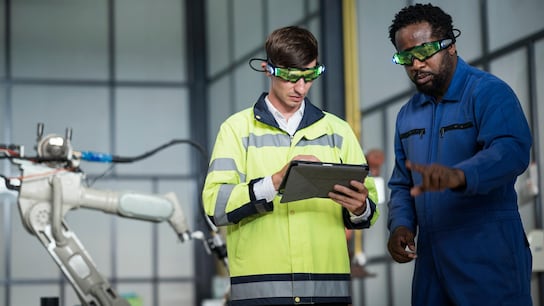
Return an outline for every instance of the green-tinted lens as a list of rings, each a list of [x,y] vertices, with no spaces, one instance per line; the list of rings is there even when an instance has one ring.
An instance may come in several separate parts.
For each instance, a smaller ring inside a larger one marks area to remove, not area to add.
[[[436,53],[441,50],[439,41],[434,41],[436,42],[431,42],[420,45],[415,47],[410,51],[414,57],[421,61],[422,61],[430,57]]]
[[[323,73],[325,69],[323,65],[319,65],[312,68],[301,69],[295,68],[280,68],[274,67],[274,75],[283,79],[283,80],[295,83],[302,78],[307,82],[312,81],[316,79]]]
[[[429,58],[441,50],[447,48],[452,43],[452,39],[446,39],[437,41],[425,43],[407,50],[394,54],[392,61],[397,64],[404,65],[412,65],[414,57],[420,61],[423,61]]]
[[[413,60],[413,57],[411,53],[409,52],[404,51],[404,52],[395,53],[392,59],[393,63],[403,65],[411,65]]]

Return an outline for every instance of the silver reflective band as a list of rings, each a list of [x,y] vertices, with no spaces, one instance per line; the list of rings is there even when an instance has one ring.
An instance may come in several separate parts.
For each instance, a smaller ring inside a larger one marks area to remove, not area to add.
[[[291,137],[286,134],[272,134],[260,135],[250,134],[249,136],[243,138],[244,148],[247,151],[249,147],[253,147],[260,148],[268,146],[279,147],[291,147]],[[301,146],[316,145],[334,148],[334,147],[341,148],[343,141],[343,136],[336,134],[331,134],[329,135],[323,135],[315,139],[308,139],[304,138],[299,141],[295,146]]]
[[[269,281],[238,284],[233,284],[231,288],[231,297],[233,300],[242,299],[252,299],[276,297],[310,297],[314,296],[327,297],[346,297],[350,295],[350,280],[310,281],[306,281]]]
[[[233,189],[234,189],[235,185],[229,185],[225,184],[220,187],[216,201],[214,213],[214,219],[216,224],[220,226],[226,225],[230,224],[227,217],[226,212],[225,214],[227,204]]]

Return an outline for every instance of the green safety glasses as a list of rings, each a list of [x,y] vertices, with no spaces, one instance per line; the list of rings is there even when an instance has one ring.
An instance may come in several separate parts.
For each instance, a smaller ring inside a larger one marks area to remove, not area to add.
[[[438,41],[428,42],[394,54],[392,59],[393,63],[403,65],[412,65],[414,57],[420,61],[423,61],[431,57],[435,54],[442,50],[447,48],[453,43],[453,39],[443,39]]]
[[[319,77],[325,70],[325,66],[320,64],[314,67],[310,68],[280,68],[275,66],[271,63],[267,62],[266,70],[272,75],[280,78],[284,80],[289,82],[296,83],[299,79],[303,78],[307,82],[313,81]]]

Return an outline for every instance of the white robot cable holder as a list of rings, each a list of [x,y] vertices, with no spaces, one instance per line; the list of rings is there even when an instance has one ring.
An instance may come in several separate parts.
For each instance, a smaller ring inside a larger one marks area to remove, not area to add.
[[[208,254],[213,250],[228,268],[225,248],[221,238],[212,231],[213,238],[207,240],[202,232],[191,232],[184,214],[174,193],[159,195],[92,189],[82,185],[85,176],[77,167],[79,159],[71,157],[78,155],[71,151],[69,131],[65,138],[55,135],[42,136],[43,125],[38,126],[38,158],[40,162],[30,159],[9,156],[10,160],[19,167],[21,174],[19,178],[5,178],[7,187],[18,191],[18,205],[23,225],[29,233],[36,236],[53,258],[75,290],[82,304],[86,306],[130,306],[128,302],[119,296],[106,279],[102,276],[81,242],[64,221],[65,214],[71,210],[81,208],[93,209],[124,217],[154,222],[168,222],[174,230],[182,242],[192,239],[203,240]]]

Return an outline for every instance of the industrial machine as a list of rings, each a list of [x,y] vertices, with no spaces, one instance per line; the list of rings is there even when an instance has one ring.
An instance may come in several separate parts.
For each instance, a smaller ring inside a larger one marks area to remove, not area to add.
[[[43,124],[38,124],[37,156],[25,157],[23,146],[11,145],[0,147],[1,158],[8,158],[20,171],[20,177],[3,177],[7,188],[16,191],[21,220],[26,230],[37,238],[49,253],[75,290],[83,306],[129,306],[128,302],[119,296],[105,277],[101,275],[92,259],[74,232],[70,230],[63,217],[71,210],[82,208],[97,210],[123,217],[153,222],[168,222],[182,242],[193,239],[202,241],[208,253],[216,255],[228,269],[228,263],[225,245],[213,224],[206,218],[210,231],[206,233],[199,231],[190,231],[187,220],[175,194],[169,193],[163,195],[93,189],[85,185],[85,173],[79,168],[80,161],[103,162],[111,163],[120,162],[132,162],[146,157],[170,145],[178,143],[188,143],[203,151],[197,144],[184,140],[175,140],[155,150],[134,158],[128,158],[87,151],[74,151],[71,145],[71,129],[67,129],[64,136],[43,134]]]

